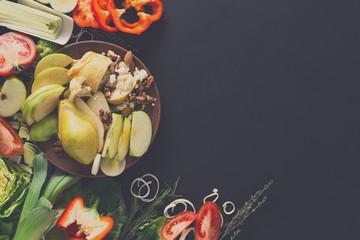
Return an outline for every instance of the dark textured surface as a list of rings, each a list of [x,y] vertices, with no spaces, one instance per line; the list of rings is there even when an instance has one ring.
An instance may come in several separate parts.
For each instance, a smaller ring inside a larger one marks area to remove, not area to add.
[[[178,192],[201,207],[199,201],[215,187],[219,189],[221,196],[220,203],[232,199],[239,207],[258,188],[273,177],[275,184],[268,193],[269,201],[252,216],[244,226],[239,239],[290,239],[294,240],[313,239],[359,239],[360,162],[359,63],[359,42],[360,6],[359,1],[310,0],[298,1],[291,0],[197,1],[165,1],[165,17],[159,22],[154,24],[149,31],[140,36],[123,37],[134,47],[140,50],[139,56],[155,76],[162,99],[162,117],[158,135],[149,153],[119,179],[126,183],[143,173],[152,172],[163,181],[172,182],[178,176],[182,176]]]

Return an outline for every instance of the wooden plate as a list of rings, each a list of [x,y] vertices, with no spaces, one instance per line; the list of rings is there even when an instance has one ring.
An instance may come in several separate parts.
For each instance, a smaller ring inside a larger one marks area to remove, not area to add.
[[[91,174],[91,169],[92,165],[83,165],[68,156],[62,157],[56,154],[53,150],[53,145],[55,140],[44,142],[38,142],[37,147],[48,156],[49,161],[57,167],[71,174],[89,178],[98,177],[106,177],[99,169],[99,173],[95,176]],[[63,48],[58,50],[57,52],[66,54],[75,59],[79,59],[88,51],[93,51],[99,53],[107,53],[110,49],[123,58],[127,51],[123,48],[114,44],[100,41],[84,41],[82,42],[76,43],[68,45]],[[151,143],[153,141],[157,132],[160,120],[161,109],[159,92],[155,82],[149,90],[150,95],[155,97],[157,100],[154,107],[150,105],[146,107],[144,111],[148,114],[152,122],[153,133]],[[151,75],[148,69],[135,55],[134,60],[135,66],[139,69],[144,69]],[[131,166],[141,159],[139,158],[131,157],[127,157],[126,160],[127,161],[126,168]]]

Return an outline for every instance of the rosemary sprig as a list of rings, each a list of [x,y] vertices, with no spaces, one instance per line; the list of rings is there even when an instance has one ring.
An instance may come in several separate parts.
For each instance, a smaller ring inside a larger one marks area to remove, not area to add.
[[[121,234],[120,239],[125,240],[134,239],[138,232],[140,227],[141,227],[145,224],[150,222],[154,220],[158,217],[158,211],[160,207],[164,204],[166,200],[178,198],[179,196],[175,194],[176,189],[179,181],[179,177],[175,182],[173,186],[169,186],[165,189],[162,190],[154,200],[154,201],[149,204],[141,203],[140,205],[137,198],[133,197],[132,201],[131,201],[129,210],[127,216],[127,221],[123,229]]]
[[[273,184],[273,180],[270,180],[269,183],[265,184],[263,188],[255,193],[256,194],[252,195],[249,201],[245,202],[244,206],[240,209],[237,212],[233,217],[229,223],[225,224],[224,225],[225,229],[224,227],[223,233],[220,239],[221,240],[232,233],[231,240],[234,240],[241,230],[240,227],[249,216],[256,211],[256,209],[260,207],[266,201],[267,197],[265,195],[260,201],[259,199],[262,194]]]

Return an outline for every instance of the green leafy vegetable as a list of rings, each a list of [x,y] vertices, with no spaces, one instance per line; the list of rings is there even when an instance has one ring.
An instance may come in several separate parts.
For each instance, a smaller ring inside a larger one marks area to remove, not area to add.
[[[161,231],[167,220],[165,217],[160,217],[155,220],[151,222],[146,224],[140,228],[138,229],[142,231],[141,232],[136,239],[137,240],[162,240],[161,233]]]
[[[29,187],[31,176],[29,173],[18,166],[4,159],[0,159],[0,218],[7,218],[21,205],[25,198],[27,190]]]

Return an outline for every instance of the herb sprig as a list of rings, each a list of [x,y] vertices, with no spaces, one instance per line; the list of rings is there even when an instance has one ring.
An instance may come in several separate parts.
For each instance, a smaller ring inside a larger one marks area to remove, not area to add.
[[[162,190],[154,200],[150,204],[140,203],[136,197],[133,198],[130,204],[130,207],[127,214],[127,221],[124,226],[122,230],[122,235],[121,233],[120,239],[126,240],[133,239],[137,236],[141,227],[146,224],[158,218],[158,212],[159,208],[163,206],[166,200],[174,199],[180,197],[179,195],[174,195],[178,185],[179,177],[175,182],[173,186],[167,186],[167,188]]]
[[[224,239],[227,235],[228,236],[231,234],[230,240],[234,240],[236,237],[241,231],[240,227],[242,226],[244,222],[250,215],[256,211],[256,209],[263,205],[267,198],[265,195],[261,200],[259,199],[264,192],[273,184],[273,180],[270,180],[269,183],[265,184],[263,188],[255,193],[255,194],[251,196],[249,201],[245,202],[244,206],[240,209],[237,212],[233,217],[229,223],[225,224],[224,223],[224,228],[221,235],[220,240]]]

